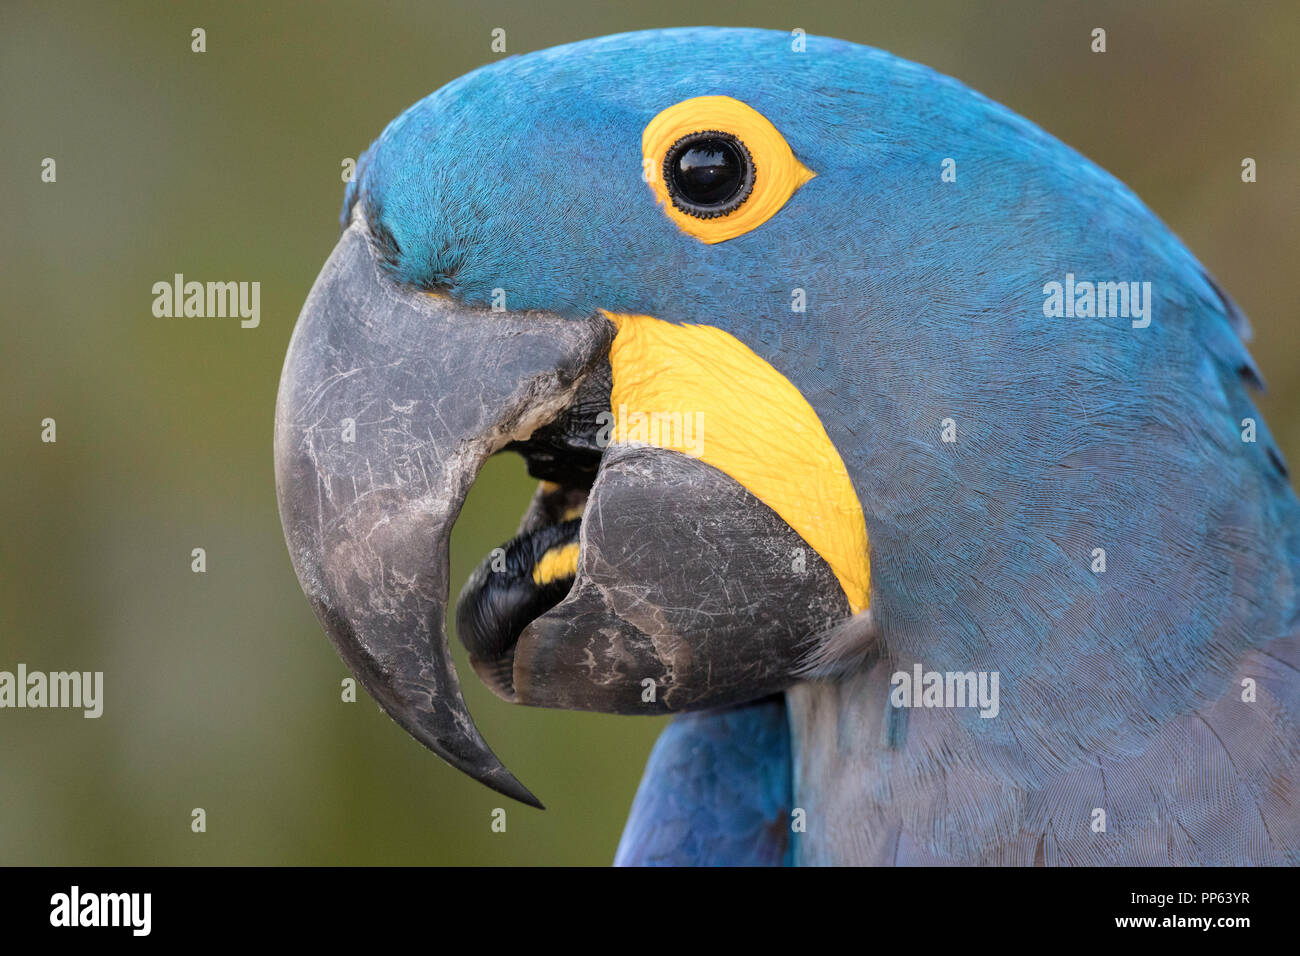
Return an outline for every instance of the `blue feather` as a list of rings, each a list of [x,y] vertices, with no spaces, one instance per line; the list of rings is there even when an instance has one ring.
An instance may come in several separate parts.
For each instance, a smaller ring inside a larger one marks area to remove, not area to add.
[[[768,866],[791,862],[793,856],[791,752],[784,697],[776,697],[738,708],[681,715],[674,719],[656,741],[614,861],[618,866],[711,864],[715,865]]]

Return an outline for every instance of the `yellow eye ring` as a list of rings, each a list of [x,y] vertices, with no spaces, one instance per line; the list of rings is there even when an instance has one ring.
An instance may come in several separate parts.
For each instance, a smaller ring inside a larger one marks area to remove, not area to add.
[[[761,114],[743,102],[727,96],[704,96],[686,100],[662,110],[644,129],[642,144],[644,177],[667,216],[685,232],[710,245],[743,235],[763,224],[780,210],[795,191],[816,175],[797,160],[781,133]],[[675,195],[668,161],[670,153],[703,139],[703,146],[732,154],[727,160],[750,164],[741,172],[744,194],[737,193],[738,201],[720,204],[713,212]],[[739,145],[737,149],[726,147],[727,139]]]

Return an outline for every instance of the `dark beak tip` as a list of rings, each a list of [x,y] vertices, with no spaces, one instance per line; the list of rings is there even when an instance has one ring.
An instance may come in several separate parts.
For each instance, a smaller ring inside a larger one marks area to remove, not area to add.
[[[524,786],[512,778],[513,788],[507,788],[499,791],[517,801],[539,810],[544,811],[546,808],[544,804]]]
[[[431,732],[416,718],[399,707],[395,712],[384,707],[390,717],[418,743],[451,766],[483,785],[500,794],[532,807],[543,810],[544,806],[533,793],[518,780],[482,739],[475,730],[463,737],[451,739],[438,732]]]
[[[483,773],[467,772],[480,782],[494,791],[519,802],[539,810],[546,809],[539,799],[526,787],[503,765],[498,762],[495,768]]]
[[[540,810],[545,810],[544,806],[536,796],[515,777],[505,765],[488,750],[488,754],[492,756],[492,765],[487,767],[471,768],[461,767],[465,772],[496,792],[522,803]]]
[[[481,736],[463,703],[457,686],[455,693],[456,703],[436,716],[430,711],[412,709],[407,700],[389,698],[387,694],[377,697],[382,707],[396,723],[416,741],[454,768],[494,791],[519,802],[540,809],[546,809],[535,795],[516,778]]]

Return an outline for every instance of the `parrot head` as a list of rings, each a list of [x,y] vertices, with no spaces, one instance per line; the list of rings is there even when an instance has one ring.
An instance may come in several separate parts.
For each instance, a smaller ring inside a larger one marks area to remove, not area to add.
[[[1058,545],[1089,549],[1087,529],[1141,505],[1147,492],[1135,482],[1129,499],[1107,497],[1093,474],[1058,464],[1084,407],[1112,420],[1114,480],[1150,465],[1131,456],[1124,387],[1102,396],[1093,388],[1143,374],[1183,341],[1177,325],[1160,324],[1141,340],[1127,317],[1072,324],[1044,320],[1043,282],[1114,265],[1073,251],[1091,228],[1090,246],[1126,251],[1133,274],[1087,278],[1134,279],[1185,266],[1191,257],[1116,183],[1026,121],[931,70],[843,41],[755,30],[687,29],[618,35],[501,60],[451,83],[401,114],[363,156],[345,196],[341,237],[307,298],[287,353],[276,412],[275,467],[284,532],[302,586],[342,658],[399,725],[448,762],[508,796],[539,805],[492,753],[467,713],[446,641],[449,610],[477,673],[501,698],[525,704],[619,713],[661,713],[742,703],[782,690],[838,654],[869,652],[882,628],[904,649],[944,621],[963,670],[979,664],[981,619],[1018,606],[1017,584],[1059,575],[1089,582],[1086,560],[1066,569]],[[449,532],[484,460],[501,451],[519,452],[540,484],[514,539],[487,556],[450,609]],[[1207,279],[1158,291],[1169,310],[1221,299]],[[1062,513],[1045,517],[1025,489],[1043,479],[1061,491]],[[1195,362],[1166,377],[1201,387],[1216,374]],[[1102,192],[1115,215],[1105,222],[1093,214]]]

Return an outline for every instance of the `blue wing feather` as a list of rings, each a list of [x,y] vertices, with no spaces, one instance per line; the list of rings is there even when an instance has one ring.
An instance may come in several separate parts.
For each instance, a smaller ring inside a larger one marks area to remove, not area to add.
[[[684,714],[672,721],[655,744],[615,858],[615,865],[712,865],[769,866],[791,861],[790,814],[792,801],[790,737],[783,695],[733,709]]]

